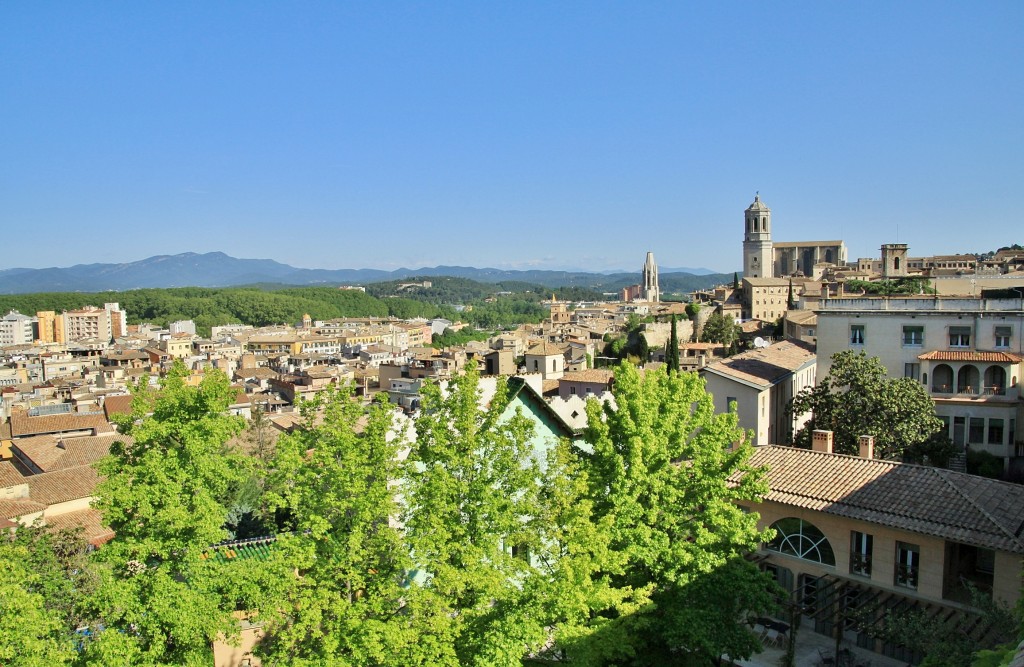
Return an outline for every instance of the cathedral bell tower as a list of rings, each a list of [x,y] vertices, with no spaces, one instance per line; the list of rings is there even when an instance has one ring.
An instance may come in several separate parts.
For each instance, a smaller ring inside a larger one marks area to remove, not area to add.
[[[771,235],[771,211],[760,199],[757,193],[754,201],[745,211],[745,229],[743,247],[743,277],[774,277],[773,266],[773,257]]]

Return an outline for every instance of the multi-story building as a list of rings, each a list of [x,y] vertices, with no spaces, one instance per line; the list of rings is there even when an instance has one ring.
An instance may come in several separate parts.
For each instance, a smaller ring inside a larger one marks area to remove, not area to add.
[[[128,333],[127,325],[127,315],[125,310],[121,309],[118,302],[104,303],[104,308],[109,314],[111,324],[112,338],[118,338]]]
[[[23,314],[15,310],[12,310],[0,320],[0,347],[12,345],[20,345],[31,344],[34,340],[33,318]]]
[[[754,437],[752,444],[759,446],[770,444],[788,444],[792,442],[793,433],[807,421],[808,415],[791,415],[788,411],[789,403],[796,394],[815,385],[816,373],[816,359],[813,345],[798,340],[786,340],[767,347],[751,350],[707,365],[699,371],[706,383],[707,390],[713,397],[716,412],[727,412],[734,403],[741,427],[753,431]]]
[[[1024,455],[1016,441],[1021,439],[1016,429],[1024,414],[1019,385],[1024,354],[1024,299],[982,299],[966,297],[921,296],[917,297],[867,297],[822,299],[817,309],[817,334],[820,376],[827,375],[833,354],[843,350],[857,350],[879,359],[891,377],[910,377],[920,382],[936,404],[936,413],[945,423],[949,437],[960,447],[984,450],[1003,458],[1008,466],[1012,458]]]
[[[64,327],[64,318],[53,311],[40,311],[36,313],[37,325],[37,338],[42,343],[55,343],[62,344],[66,342]]]
[[[63,314],[65,337],[65,342],[77,341],[92,338],[109,342],[113,337],[113,331],[110,311],[90,306],[82,309],[67,311]]]
[[[922,657],[876,637],[892,609],[917,610],[982,637],[990,628],[972,605],[971,588],[1012,606],[1020,596],[1021,559],[1024,552],[1021,517],[1024,512],[1024,486],[938,468],[873,459],[871,437],[861,438],[861,457],[831,454],[831,432],[815,431],[814,451],[787,447],[757,447],[749,464],[764,469],[769,490],[760,502],[740,503],[759,514],[759,528],[773,528],[776,534],[758,553],[764,567],[791,596],[792,608],[802,615],[801,633],[813,631],[844,640],[847,645],[874,651],[909,663]]]

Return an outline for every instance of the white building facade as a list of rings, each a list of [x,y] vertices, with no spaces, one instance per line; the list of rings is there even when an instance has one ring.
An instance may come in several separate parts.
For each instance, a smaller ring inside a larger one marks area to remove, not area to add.
[[[910,377],[920,382],[935,402],[937,415],[944,421],[949,437],[962,448],[987,451],[1002,458],[1008,467],[1013,459],[1024,456],[1018,431],[1024,411],[1019,384],[1022,375],[1024,314],[1022,299],[985,299],[931,296],[927,297],[871,297],[827,299],[822,301],[816,314],[820,377],[827,375],[833,354],[843,350],[861,351],[880,360],[891,377]]]

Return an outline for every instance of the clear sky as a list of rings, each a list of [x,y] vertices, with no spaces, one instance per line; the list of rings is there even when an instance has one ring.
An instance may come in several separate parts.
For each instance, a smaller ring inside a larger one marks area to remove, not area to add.
[[[908,242],[912,255],[988,250],[1024,240],[1020,208],[1024,195],[1024,2],[470,2],[0,2],[0,268],[134,261],[156,254],[221,250],[235,257],[268,258],[309,268],[414,268],[444,264],[522,268],[640,269],[647,250],[665,267],[741,268],[743,212],[757,190],[773,212],[773,238],[783,241],[843,238],[852,258],[877,255],[882,242]]]

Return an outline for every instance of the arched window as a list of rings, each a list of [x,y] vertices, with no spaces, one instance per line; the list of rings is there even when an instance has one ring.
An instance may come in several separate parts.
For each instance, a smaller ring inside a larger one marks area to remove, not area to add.
[[[776,537],[765,545],[767,549],[811,561],[834,566],[835,560],[833,549],[824,534],[814,525],[801,519],[793,517],[788,517],[775,522],[771,527],[776,531]]]
[[[933,384],[932,391],[938,393],[953,393],[954,376],[952,368],[946,364],[941,364],[935,367],[933,374]]]

